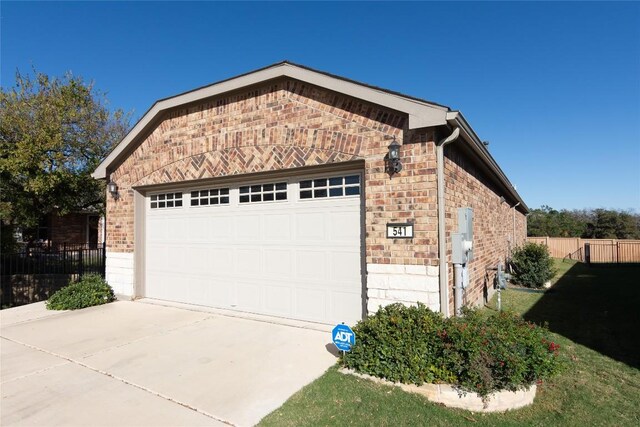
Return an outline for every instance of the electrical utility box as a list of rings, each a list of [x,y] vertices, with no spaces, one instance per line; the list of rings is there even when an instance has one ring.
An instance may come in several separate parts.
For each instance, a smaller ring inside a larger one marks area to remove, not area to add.
[[[458,233],[452,234],[452,262],[455,264],[466,264],[473,259],[473,212],[472,208],[458,208]]]

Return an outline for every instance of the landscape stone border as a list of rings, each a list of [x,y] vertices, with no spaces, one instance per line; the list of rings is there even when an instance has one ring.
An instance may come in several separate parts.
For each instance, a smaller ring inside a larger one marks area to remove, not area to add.
[[[474,412],[503,412],[520,408],[530,405],[534,402],[537,389],[535,384],[531,385],[528,389],[521,390],[514,392],[505,390],[491,393],[486,401],[482,400],[481,396],[474,392],[461,392],[460,389],[448,384],[425,384],[418,386],[411,384],[396,383],[369,375],[359,373],[350,369],[340,368],[339,372],[369,380],[381,384],[399,387],[403,390],[410,393],[419,394],[425,397],[430,401],[442,404],[448,407],[458,408],[468,410]]]

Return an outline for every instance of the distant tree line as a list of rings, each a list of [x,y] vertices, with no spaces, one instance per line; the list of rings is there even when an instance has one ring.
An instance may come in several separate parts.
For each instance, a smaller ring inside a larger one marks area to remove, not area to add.
[[[537,209],[533,209],[527,218],[528,236],[535,237],[541,236],[560,237],[603,238],[630,239],[640,239],[640,214],[622,210],[598,209],[568,210],[557,210],[545,205]]]

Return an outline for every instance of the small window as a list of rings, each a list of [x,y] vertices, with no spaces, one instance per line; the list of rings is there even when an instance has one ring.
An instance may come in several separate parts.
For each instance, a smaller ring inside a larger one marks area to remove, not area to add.
[[[221,205],[225,205],[229,204],[229,188],[219,188],[215,189],[210,189],[195,191],[191,191],[191,206],[202,206]]]
[[[166,193],[162,194],[152,195],[150,198],[150,208],[152,209],[167,208],[182,207],[182,193]]]
[[[248,186],[243,186],[239,188],[240,192],[239,203],[253,203],[277,201],[287,200],[287,182],[282,182],[278,183],[259,184]]]
[[[333,197],[340,197],[360,195],[360,175],[349,175],[351,176],[334,177],[300,181],[300,199],[311,199]]]

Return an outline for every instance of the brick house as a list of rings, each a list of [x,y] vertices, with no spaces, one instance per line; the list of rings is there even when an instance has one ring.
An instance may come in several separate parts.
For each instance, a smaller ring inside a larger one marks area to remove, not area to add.
[[[507,258],[511,248],[525,240],[527,207],[461,113],[434,103],[371,86],[284,61],[268,67],[156,102],[93,174],[112,183],[112,193],[107,195],[106,233],[107,249],[106,279],[120,295],[152,298],[324,323],[354,322],[385,304],[421,302],[449,316],[454,310],[454,278],[451,237],[458,229],[458,208],[469,207],[473,209],[473,259],[465,265],[468,284],[463,293],[463,304],[480,304],[493,293],[493,269]],[[389,146],[398,143],[401,171],[393,173]]]
[[[91,247],[95,247],[103,243],[103,238],[104,218],[97,212],[89,211],[79,211],[62,215],[55,213],[48,214],[42,218],[37,228],[28,231],[28,234],[33,237],[36,241],[47,242],[57,246],[64,244],[82,244]]]

